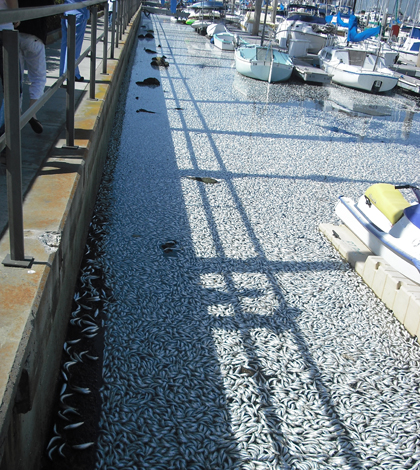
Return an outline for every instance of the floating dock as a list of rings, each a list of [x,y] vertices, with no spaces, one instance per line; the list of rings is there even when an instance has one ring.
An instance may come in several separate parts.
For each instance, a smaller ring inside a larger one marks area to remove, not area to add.
[[[306,82],[325,84],[331,83],[332,77],[328,73],[321,69],[301,59],[293,58],[294,72],[297,74]]]
[[[412,76],[406,75],[401,75],[401,76],[398,81],[397,86],[405,90],[409,91],[413,93],[418,94],[420,93],[420,79]]]

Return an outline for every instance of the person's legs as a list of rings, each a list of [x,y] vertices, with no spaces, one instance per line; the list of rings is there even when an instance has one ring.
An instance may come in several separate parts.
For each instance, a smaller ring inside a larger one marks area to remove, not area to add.
[[[87,24],[87,18],[82,14],[78,14],[76,17],[76,33],[75,56],[76,61],[80,56],[84,38],[84,36]],[[77,67],[75,71],[75,78],[80,80],[82,78],[80,74],[79,67]]]
[[[28,77],[30,82],[29,91],[30,101],[36,101],[43,95],[46,82],[46,67],[45,46],[42,41],[34,36],[25,39],[25,45],[23,49],[25,63],[28,71]],[[30,34],[25,36],[31,36]]]
[[[30,84],[29,86],[30,106],[31,106],[43,95],[46,82],[46,69],[45,46],[41,40],[35,36],[23,33],[20,33],[20,57],[22,58],[21,63],[21,75],[23,79],[24,62],[28,71],[28,76]],[[29,122],[35,133],[42,133],[43,129],[41,124],[34,115]]]

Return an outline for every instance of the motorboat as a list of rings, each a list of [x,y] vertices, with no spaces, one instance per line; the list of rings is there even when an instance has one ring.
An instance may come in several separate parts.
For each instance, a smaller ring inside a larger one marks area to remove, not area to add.
[[[420,43],[420,27],[412,27],[409,37],[406,37],[402,45],[398,46],[393,46],[393,48],[398,54],[398,60],[416,64],[419,53]]]
[[[391,90],[397,85],[399,76],[387,67],[386,67],[384,58],[374,51],[361,49],[357,46],[353,48],[351,44],[347,46],[337,46],[333,45],[324,47],[318,54],[321,68],[331,75],[333,82],[348,87],[371,92],[386,92]]]
[[[356,203],[351,198],[340,196],[335,211],[338,216],[343,222],[374,254],[383,258],[395,269],[411,280],[420,284],[420,188],[408,185],[396,186],[380,182],[369,187]],[[416,201],[411,203],[402,195],[402,189],[411,189],[415,196]]]
[[[211,38],[215,35],[214,34],[225,32],[227,32],[226,26],[222,23],[212,23],[207,27],[206,31],[206,35],[210,38]]]
[[[307,43],[306,52],[316,54],[325,46],[328,34],[335,34],[336,28],[334,25],[326,22],[325,18],[320,16],[318,12],[318,7],[314,5],[290,4],[288,8],[288,15],[285,20],[279,23],[276,33],[276,39],[279,43],[281,48],[287,49],[290,55],[294,55],[291,50],[291,46],[297,41],[304,41]]]
[[[222,50],[230,51],[234,51],[236,47],[243,45],[247,45],[248,43],[237,35],[226,31],[224,32],[214,34],[213,38],[213,42],[216,47]]]
[[[288,54],[272,47],[272,45],[262,46],[251,44],[238,47],[235,51],[235,60],[236,70],[242,75],[259,80],[271,82],[280,82],[287,81],[291,76],[293,69],[293,62]]]

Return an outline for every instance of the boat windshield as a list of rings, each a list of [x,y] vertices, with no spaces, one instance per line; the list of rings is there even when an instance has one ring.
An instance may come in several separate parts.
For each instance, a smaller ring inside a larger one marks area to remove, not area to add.
[[[349,50],[348,52],[349,56],[349,65],[362,67],[364,64],[366,57],[366,51]]]

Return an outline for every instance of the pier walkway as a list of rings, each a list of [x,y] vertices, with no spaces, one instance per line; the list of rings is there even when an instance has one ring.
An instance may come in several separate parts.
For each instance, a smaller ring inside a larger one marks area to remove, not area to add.
[[[112,59],[108,57],[107,73],[102,73],[102,43],[98,44],[96,56],[96,87],[94,100],[89,99],[90,58],[84,59],[80,66],[81,75],[87,80],[75,84],[75,148],[66,148],[66,88],[60,88],[36,115],[43,126],[43,133],[35,134],[28,124],[22,131],[21,144],[22,150],[23,212],[25,254],[35,259],[29,269],[0,266],[0,466],[1,470],[38,469],[51,417],[51,396],[56,388],[59,365],[76,278],[79,268],[97,190],[101,177],[116,105],[119,98],[120,86],[128,65],[140,17],[137,11],[122,35]],[[6,171],[5,166],[0,166],[0,256],[2,260],[10,253],[9,236],[7,224]],[[61,40],[58,34],[47,46],[47,88],[59,78]],[[87,26],[82,52],[90,43],[90,25]],[[28,107],[27,84],[24,83],[23,111]],[[100,32],[103,21],[101,17],[98,22]]]
[[[26,289],[33,278],[39,289],[49,288],[50,298],[36,299],[29,316],[19,328],[19,342],[27,334],[24,363],[19,372],[13,370],[2,389],[14,419],[0,415],[12,423],[11,436],[32,415],[32,425],[19,434],[22,457],[17,466],[2,464],[1,470],[30,468],[24,440],[38,428],[51,426],[44,446],[32,459],[42,455],[46,470],[71,468],[105,470],[175,469],[354,470],[373,468],[420,468],[420,348],[417,342],[318,232],[320,222],[337,222],[333,209],[340,194],[356,198],[372,183],[418,183],[418,154],[420,147],[420,120],[416,101],[395,92],[380,97],[334,86],[313,86],[294,81],[278,85],[255,81],[236,73],[232,53],[220,51],[189,27],[159,15],[134,20],[130,37],[136,42],[124,95],[119,98],[114,128],[97,129],[85,110],[80,112],[76,140],[82,150],[67,151],[58,146],[31,186],[26,199],[27,253],[37,249],[35,266],[23,273]],[[87,225],[79,229],[78,210],[93,215],[81,276],[74,294],[75,279],[63,269],[70,264],[72,273],[79,269],[79,259],[72,264],[73,253],[85,249]],[[47,197],[41,205],[35,197],[54,185],[57,194],[67,178],[75,178],[61,202]],[[107,161],[95,167],[90,151],[109,135],[103,141]],[[17,443],[3,433],[0,445],[4,455],[13,455]],[[47,219],[55,202],[65,208],[58,223]],[[70,304],[73,308],[67,345],[61,359]],[[169,67],[151,65],[152,54],[166,57]],[[17,332],[3,321],[3,332],[16,343]],[[48,415],[45,403],[58,403],[55,416]],[[25,289],[17,289],[9,297],[17,304]],[[39,371],[36,365],[49,359],[50,371]],[[96,380],[89,367],[100,367],[100,380]],[[32,399],[40,394],[46,398],[41,406]],[[53,369],[59,383],[46,380]],[[154,32],[152,38],[136,38],[146,31]],[[2,269],[2,283],[12,275]],[[59,246],[55,246],[54,233],[61,235]],[[13,394],[8,388],[14,379],[17,383]],[[49,176],[46,187],[37,186]],[[96,104],[83,102],[87,110]],[[76,250],[71,241],[81,240]],[[99,183],[89,187],[91,177]],[[48,272],[57,272],[52,282]]]

